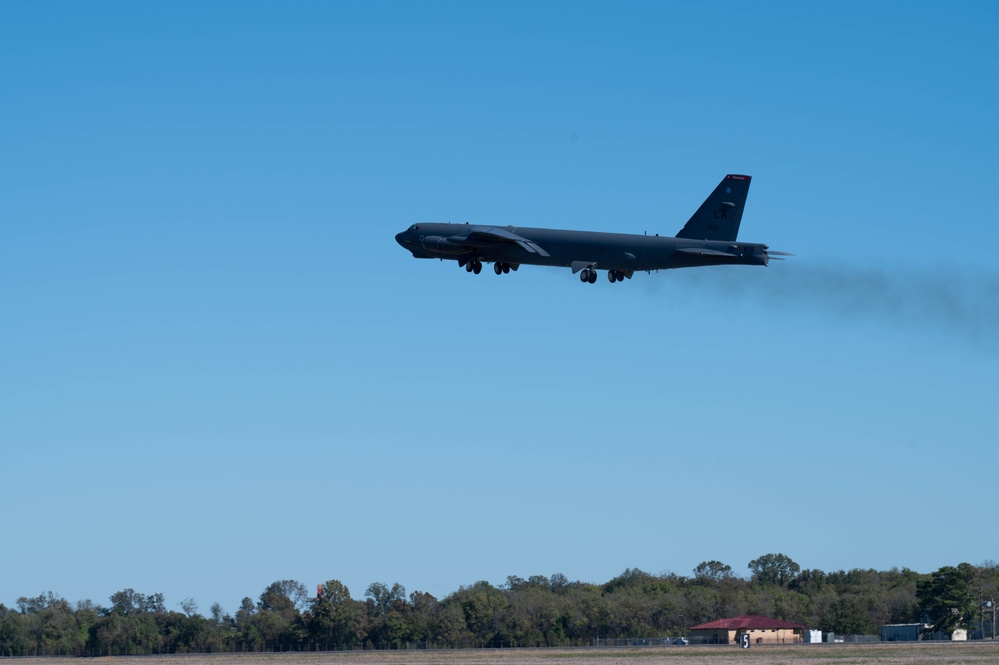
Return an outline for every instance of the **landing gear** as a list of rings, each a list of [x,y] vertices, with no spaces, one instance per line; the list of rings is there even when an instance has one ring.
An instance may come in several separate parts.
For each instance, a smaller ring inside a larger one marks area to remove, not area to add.
[[[463,266],[466,272],[478,274],[482,271],[483,267],[482,259],[474,258],[463,262],[459,259],[459,267]],[[498,275],[503,274],[507,274],[512,270],[516,271],[520,266],[520,264],[514,264],[503,262],[496,262],[492,264],[494,272]]]
[[[581,282],[588,283],[592,284],[596,282],[597,278],[597,274],[595,269],[585,268],[580,273],[580,278]]]
[[[626,278],[630,278],[632,276],[624,271],[612,270],[608,272],[608,279],[611,283],[618,282],[623,282]]]

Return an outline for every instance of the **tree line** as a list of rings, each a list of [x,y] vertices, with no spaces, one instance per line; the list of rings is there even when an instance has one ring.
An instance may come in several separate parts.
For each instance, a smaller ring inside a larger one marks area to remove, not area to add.
[[[569,580],[563,575],[509,576],[500,587],[481,580],[440,599],[419,590],[408,594],[401,584],[370,583],[360,601],[339,580],[329,580],[313,595],[299,581],[283,580],[270,584],[255,601],[247,596],[232,615],[215,602],[204,616],[192,598],[178,603],[182,611],[168,610],[162,593],[146,595],[127,588],[112,595],[108,607],[85,600],[74,605],[52,592],[18,599],[14,609],[0,604],[0,656],[53,655],[87,656],[302,650],[570,646],[586,646],[605,639],[681,636],[692,626],[721,618],[755,614],[800,623],[810,628],[843,634],[879,634],[882,624],[930,622],[941,631],[992,624],[982,613],[982,598],[999,600],[999,565],[989,561],[977,566],[963,563],[923,575],[908,569],[836,571],[805,570],[784,554],[766,554],[748,563],[749,575],[743,578],[721,561],[702,561],[688,577],[673,573],[653,574],[630,568],[602,585]]]

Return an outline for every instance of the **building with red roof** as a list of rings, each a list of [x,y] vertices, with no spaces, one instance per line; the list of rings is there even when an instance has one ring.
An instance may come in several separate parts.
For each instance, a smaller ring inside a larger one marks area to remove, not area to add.
[[[803,641],[804,625],[755,615],[746,615],[738,617],[718,620],[692,627],[690,631],[691,637],[702,643],[725,644],[740,643],[743,634],[749,634],[750,644],[772,644],[799,643]]]

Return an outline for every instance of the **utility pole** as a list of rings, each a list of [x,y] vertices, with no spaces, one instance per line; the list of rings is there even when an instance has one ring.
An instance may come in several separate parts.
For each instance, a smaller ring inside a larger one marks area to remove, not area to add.
[[[992,640],[996,640],[996,624],[997,608],[994,598],[990,602],[992,610]]]
[[[991,636],[994,641],[996,638],[996,612],[997,608],[994,599],[985,600],[983,590],[980,590],[980,628],[983,641],[985,638],[984,621],[985,615],[990,609],[992,614],[991,629]]]

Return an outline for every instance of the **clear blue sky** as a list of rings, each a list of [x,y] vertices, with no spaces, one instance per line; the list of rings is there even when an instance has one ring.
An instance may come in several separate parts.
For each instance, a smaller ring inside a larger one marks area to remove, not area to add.
[[[277,579],[342,580],[357,599],[373,581],[445,596],[462,585],[544,573],[603,583],[629,567],[688,575],[702,560],[722,560],[740,574],[761,553],[783,552],[805,568],[936,568],[999,558],[996,504],[999,344],[997,3],[483,2],[241,2],[7,2],[0,10],[0,523],[0,603],[49,591],[102,604],[120,588],[163,594],[173,610],[187,597],[232,611]],[[417,221],[463,221],[673,235],[726,172],[754,175],[740,238],[797,254],[768,268],[733,267],[641,274],[622,285],[582,285],[568,270],[528,267],[504,277],[466,274],[454,264],[412,259],[392,236]]]

